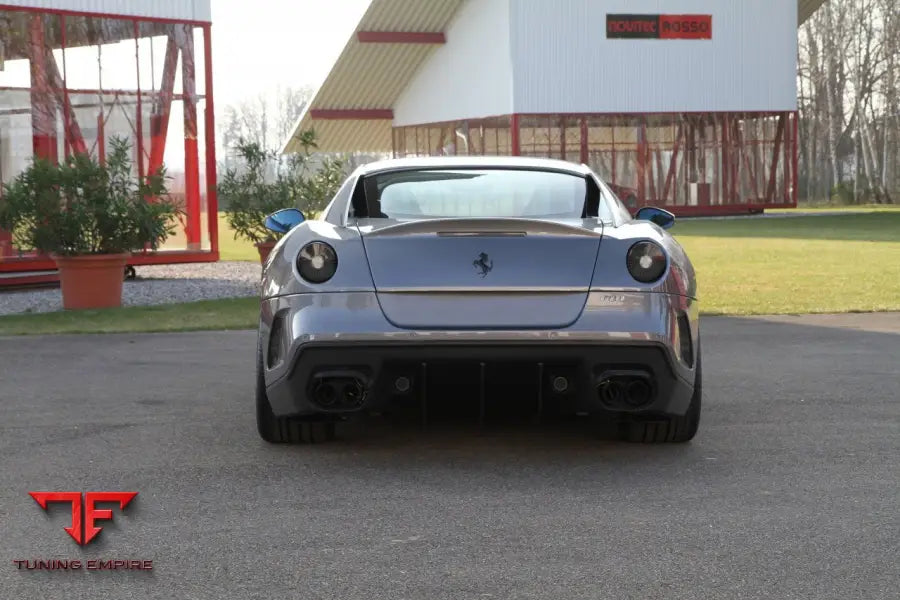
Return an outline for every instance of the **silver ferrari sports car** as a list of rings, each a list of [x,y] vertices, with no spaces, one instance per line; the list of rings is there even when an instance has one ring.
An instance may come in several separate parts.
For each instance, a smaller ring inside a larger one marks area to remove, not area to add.
[[[333,438],[335,423],[356,417],[405,411],[425,423],[452,408],[481,422],[513,411],[537,420],[554,415],[586,416],[618,439],[645,442],[687,442],[697,433],[701,408],[701,358],[694,268],[680,245],[666,231],[676,220],[669,211],[644,207],[633,218],[613,192],[586,166],[555,160],[496,157],[443,157],[387,160],[368,164],[353,171],[318,220],[306,220],[300,211],[288,208],[267,217],[267,228],[284,235],[271,252],[263,268],[257,356],[256,409],[259,435],[268,442],[311,442]]]

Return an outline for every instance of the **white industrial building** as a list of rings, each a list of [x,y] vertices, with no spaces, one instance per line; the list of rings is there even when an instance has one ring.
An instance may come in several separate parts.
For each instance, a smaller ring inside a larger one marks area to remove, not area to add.
[[[796,204],[797,99],[796,88],[797,28],[823,0],[756,0],[752,2],[706,0],[373,0],[331,71],[298,123],[298,131],[315,128],[323,152],[384,152],[396,155],[501,154],[556,157],[592,165],[633,207],[654,204],[687,214],[753,211]],[[297,150],[289,140],[285,152]]]

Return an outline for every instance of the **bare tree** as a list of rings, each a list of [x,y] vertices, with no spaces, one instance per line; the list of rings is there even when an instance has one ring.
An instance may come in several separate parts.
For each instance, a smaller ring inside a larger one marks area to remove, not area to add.
[[[276,143],[279,147],[287,141],[293,134],[299,118],[311,100],[312,92],[310,88],[287,88],[279,89],[276,94],[274,132],[276,136]]]
[[[273,93],[260,93],[234,105],[227,106],[219,127],[224,151],[223,162],[226,169],[232,166],[237,159],[237,149],[242,142],[255,144],[265,151],[277,150],[292,133],[298,119],[310,100],[312,93],[308,87],[295,88],[278,86]]]
[[[801,28],[798,69],[800,122],[802,134],[800,176],[808,198],[820,199],[837,197],[845,201],[892,202],[897,196],[900,149],[900,111],[898,106],[900,55],[900,14],[896,0],[830,0]]]

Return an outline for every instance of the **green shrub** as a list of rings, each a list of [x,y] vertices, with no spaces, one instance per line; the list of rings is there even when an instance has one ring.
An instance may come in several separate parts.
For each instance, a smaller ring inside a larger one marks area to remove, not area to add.
[[[309,218],[326,207],[345,178],[345,163],[341,160],[324,156],[314,168],[313,151],[316,147],[314,134],[311,130],[301,134],[299,139],[302,151],[282,158],[276,152],[265,150],[256,142],[239,141],[236,148],[243,165],[242,170],[228,169],[218,185],[218,195],[225,209],[227,222],[235,232],[235,239],[242,238],[254,243],[270,242],[276,239],[276,234],[266,229],[264,223],[267,216],[283,208],[298,208]]]
[[[140,181],[133,175],[129,143],[126,139],[116,138],[111,141],[111,151],[104,165],[87,154],[76,154],[58,164],[38,157],[10,183],[5,185],[0,204],[0,228],[12,232],[14,244],[21,249],[32,249],[46,254],[75,255],[128,253],[148,247],[155,249],[174,232],[174,220],[182,211],[167,195],[164,168]]]

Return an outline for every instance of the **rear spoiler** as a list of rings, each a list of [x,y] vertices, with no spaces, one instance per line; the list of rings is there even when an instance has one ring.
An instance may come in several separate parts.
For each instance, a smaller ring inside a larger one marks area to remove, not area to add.
[[[416,220],[386,224],[384,219],[360,219],[357,223],[360,232],[366,237],[400,236],[433,234],[440,236],[512,236],[545,235],[587,237],[602,237],[603,229],[602,221],[596,220],[596,228],[592,229],[555,221],[534,219],[496,217],[498,218],[445,218]]]

